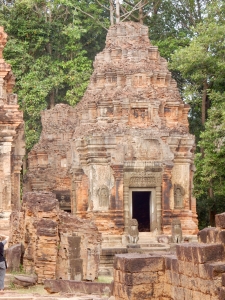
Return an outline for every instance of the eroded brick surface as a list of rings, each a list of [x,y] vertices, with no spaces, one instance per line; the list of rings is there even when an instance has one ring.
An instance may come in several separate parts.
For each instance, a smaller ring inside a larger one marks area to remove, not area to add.
[[[20,212],[14,212],[11,216],[11,231],[10,244],[16,244],[19,240],[23,245],[23,264],[24,270],[28,273],[36,273],[38,277],[39,284],[46,279],[67,279],[80,281],[81,280],[94,280],[98,275],[100,251],[101,247],[101,235],[98,231],[97,227],[92,222],[81,219],[59,209],[59,205],[58,201],[53,193],[46,192],[46,193],[31,192],[24,195],[22,208]]]
[[[12,72],[11,67],[3,58],[3,52],[7,39],[7,35],[4,31],[3,27],[0,26],[0,183],[1,181],[0,190],[0,212],[1,210],[0,226],[1,234],[8,235],[9,225],[9,216],[12,210],[17,210],[20,206],[20,173],[22,164],[22,160],[25,153],[23,112],[19,110],[19,106],[17,102],[17,95],[13,93],[13,89],[15,82],[15,78]]]
[[[174,218],[180,217],[183,235],[197,234],[197,221],[195,200],[191,195],[193,175],[194,137],[189,133],[187,116],[190,107],[182,101],[175,81],[168,70],[166,60],[160,57],[157,47],[153,46],[149,40],[147,27],[137,23],[127,22],[110,27],[107,36],[105,49],[95,57],[94,71],[91,77],[89,86],[82,100],[73,108],[64,104],[56,105],[53,109],[42,112],[42,121],[43,129],[39,143],[35,145],[29,155],[29,168],[25,181],[25,191],[47,190],[55,193],[62,209],[69,211],[83,218],[94,218],[99,230],[105,234],[120,236],[127,232],[130,215],[130,189],[144,188],[152,191],[152,211],[148,228],[155,229],[166,234],[171,234],[171,223]]]
[[[216,300],[224,299],[225,271],[224,251],[223,244],[187,243],[182,243],[177,246],[177,255],[161,255],[157,256],[153,255],[134,254],[130,255],[126,254],[116,255],[114,265],[114,295],[116,300],[129,299],[137,300],[142,299],[158,299],[181,300],[195,300],[199,299]]]

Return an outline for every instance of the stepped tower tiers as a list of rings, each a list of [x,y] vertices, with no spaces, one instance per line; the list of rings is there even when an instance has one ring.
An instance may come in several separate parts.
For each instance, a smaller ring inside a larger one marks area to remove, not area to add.
[[[172,79],[165,59],[160,57],[157,47],[151,45],[148,36],[148,28],[138,23],[128,22],[114,25],[108,31],[105,49],[95,57],[94,70],[85,95],[75,108],[62,104],[56,105],[53,109],[42,112],[43,129],[39,143],[32,150],[29,155],[29,166],[25,186],[28,191],[35,191],[45,190],[54,192],[60,203],[61,208],[81,217],[93,219],[102,233],[105,241],[109,241],[112,236],[120,242],[125,241],[130,217],[138,220],[140,232],[155,232],[171,235],[171,224],[174,219],[180,218],[183,235],[194,235],[197,231],[196,200],[192,197],[193,163],[195,143],[194,138],[189,132],[187,118],[189,106],[181,100],[177,87],[176,81]]]
[[[0,228],[1,234],[7,234],[7,230],[9,229],[9,220],[8,218],[12,210],[16,210],[19,209],[20,203],[20,174],[22,162],[22,159],[25,153],[24,134],[24,128],[23,115],[17,104],[17,95],[12,92],[13,87],[15,83],[15,78],[12,73],[10,65],[6,63],[3,57],[3,50],[6,43],[7,35],[4,31],[3,27],[0,27]]]

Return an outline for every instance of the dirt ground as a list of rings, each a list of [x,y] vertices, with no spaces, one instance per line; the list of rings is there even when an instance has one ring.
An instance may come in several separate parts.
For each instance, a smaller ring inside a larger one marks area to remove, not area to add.
[[[3,294],[0,294],[0,299],[3,300],[18,300],[22,299],[27,300],[68,300],[68,299],[75,300],[108,300],[109,298],[108,296],[104,295],[90,295],[79,293],[64,293],[50,294],[44,289],[43,285],[37,285],[30,287],[24,288],[16,286],[13,283],[13,274],[6,274],[5,283],[5,289]]]

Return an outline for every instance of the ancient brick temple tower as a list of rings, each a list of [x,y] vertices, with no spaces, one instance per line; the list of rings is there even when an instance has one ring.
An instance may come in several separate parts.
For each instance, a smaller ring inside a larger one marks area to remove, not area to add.
[[[2,27],[0,25],[0,211],[1,215],[0,220],[0,228],[1,234],[5,233],[6,235],[9,228],[9,216],[12,210],[18,209],[20,205],[20,174],[22,162],[22,159],[25,153],[24,132],[24,128],[23,115],[21,111],[19,111],[19,107],[17,103],[17,95],[12,93],[12,90],[15,83],[15,78],[12,73],[10,65],[5,62],[2,55],[7,36]]]
[[[39,142],[29,154],[29,170],[26,181],[26,190],[46,190],[55,192],[62,209],[69,211],[83,218],[92,218],[107,240],[107,235],[121,238],[126,235],[129,217],[138,219],[140,231],[156,231],[160,233],[171,234],[171,221],[178,217],[181,221],[183,234],[188,235],[196,234],[197,228],[196,207],[195,200],[192,196],[194,137],[189,134],[187,115],[190,107],[181,100],[176,84],[167,68],[167,61],[160,57],[157,47],[151,45],[148,36],[148,28],[140,24],[130,22],[114,25],[109,29],[104,50],[95,57],[94,71],[84,97],[75,108],[62,104],[42,113],[43,131]]]

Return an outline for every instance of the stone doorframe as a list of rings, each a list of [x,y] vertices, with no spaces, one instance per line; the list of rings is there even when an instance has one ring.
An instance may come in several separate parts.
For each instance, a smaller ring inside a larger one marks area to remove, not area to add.
[[[155,221],[157,220],[156,211],[156,205],[155,200],[156,202],[155,192],[155,188],[130,188],[129,191],[129,210],[130,216],[128,217],[132,218],[133,213],[132,196],[132,192],[150,192],[149,205],[150,226],[150,231],[153,231],[155,228],[154,224],[156,223]]]
[[[131,206],[132,204],[132,191],[147,191],[151,192],[151,209],[150,228],[151,232],[157,228],[159,234],[161,231],[162,207],[162,189],[161,187],[162,183],[162,179],[161,172],[151,172],[146,173],[138,172],[133,173],[125,172],[124,175],[124,212],[125,232],[128,233],[128,222],[132,214]]]

